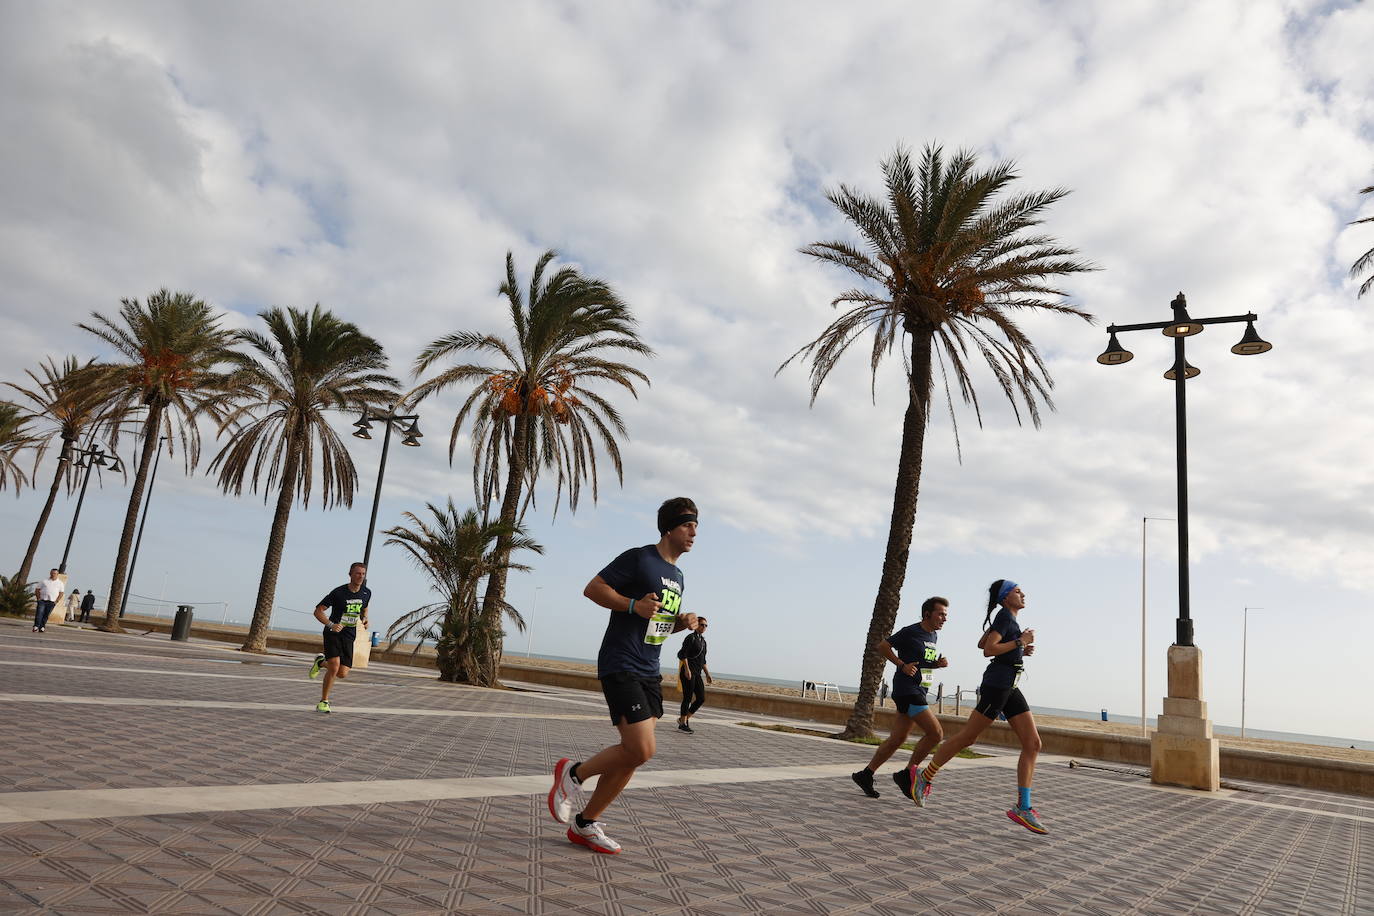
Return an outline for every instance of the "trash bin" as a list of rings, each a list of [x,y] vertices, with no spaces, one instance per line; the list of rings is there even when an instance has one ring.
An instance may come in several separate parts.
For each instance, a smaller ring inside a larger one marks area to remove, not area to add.
[[[371,631],[371,647],[379,647],[379,631]]]
[[[1108,716],[1108,712],[1105,708],[1101,710],[1101,721],[1109,721]]]
[[[177,641],[188,641],[189,639],[194,607],[189,605],[179,605],[174,618],[171,635],[171,639]]]

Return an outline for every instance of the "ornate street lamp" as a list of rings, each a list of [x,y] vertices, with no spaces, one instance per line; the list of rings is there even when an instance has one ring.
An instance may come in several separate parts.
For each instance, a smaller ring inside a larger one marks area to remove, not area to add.
[[[103,467],[115,473],[119,473],[123,470],[118,457],[113,452],[99,444],[88,444],[86,448],[74,447],[69,449],[70,454],[77,456],[72,466],[77,469],[85,469],[85,473],[59,568],[59,573],[65,573],[69,555],[90,477],[93,470],[98,467]],[[64,451],[58,461],[70,460],[68,452]],[[107,456],[111,459],[107,467],[106,459]]]
[[[365,440],[372,439],[370,432],[373,422],[385,423],[382,452],[363,559],[364,567],[369,566],[380,496],[386,465],[390,439],[393,427],[408,421],[410,425],[397,431],[403,436],[402,445],[413,447],[418,447],[423,436],[418,427],[418,415],[403,415],[396,412],[399,405],[394,405],[386,414],[374,414],[364,409],[359,420],[352,424],[356,429],[352,436]]]
[[[1151,777],[1154,782],[1216,791],[1220,787],[1218,746],[1202,697],[1201,653],[1195,645],[1190,605],[1188,490],[1187,478],[1186,382],[1200,374],[1200,370],[1188,363],[1185,353],[1185,340],[1200,333],[1210,324],[1247,322],[1243,339],[1230,349],[1237,355],[1255,355],[1272,349],[1254,330],[1255,314],[1196,319],[1188,314],[1185,296],[1180,292],[1171,303],[1174,315],[1171,321],[1108,326],[1108,348],[1096,359],[1103,365],[1119,365],[1130,361],[1134,355],[1120,345],[1116,335],[1130,331],[1158,330],[1174,341],[1174,361],[1164,377],[1174,383],[1175,401],[1177,480],[1178,612],[1175,641],[1168,651],[1168,693],[1151,746]]]

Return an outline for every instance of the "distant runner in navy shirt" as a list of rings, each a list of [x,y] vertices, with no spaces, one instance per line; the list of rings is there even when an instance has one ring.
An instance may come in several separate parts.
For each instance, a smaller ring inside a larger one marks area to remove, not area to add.
[[[346,678],[353,664],[353,655],[358,625],[362,626],[365,633],[369,624],[368,615],[371,591],[365,584],[366,568],[360,561],[350,566],[348,583],[337,587],[319,600],[313,614],[324,627],[322,634],[324,651],[316,657],[309,673],[310,678],[316,678],[323,669],[325,673],[320,701],[316,707],[317,711],[330,713],[329,695],[335,678]]]
[[[631,780],[637,768],[652,758],[656,749],[654,726],[663,713],[660,656],[662,644],[670,634],[696,627],[696,614],[681,611],[683,576],[675,563],[692,548],[697,530],[698,509],[692,500],[682,497],[664,501],[657,514],[659,542],[623,552],[587,584],[583,595],[611,612],[598,657],[598,673],[612,720],[622,741],[577,764],[565,757],[556,763],[547,805],[558,822],[569,824],[568,840],[600,853],[617,854],[621,846],[606,836],[598,819]],[[593,776],[599,777],[590,801],[576,815],[573,810],[582,803],[581,782]]]
[[[853,781],[870,797],[880,797],[873,785],[874,774],[904,743],[915,724],[922,728],[924,735],[914,748],[908,766],[891,774],[893,780],[906,797],[911,798],[915,769],[943,738],[942,725],[929,707],[927,694],[932,686],[934,669],[948,667],[948,660],[936,649],[937,633],[947,621],[948,600],[934,595],[921,605],[921,621],[904,628],[877,643],[873,649],[897,667],[893,680],[892,694],[898,713],[889,736],[876,750],[868,766],[852,775]]]
[[[912,793],[917,805],[923,805],[933,779],[945,763],[970,744],[1000,715],[1004,715],[1022,748],[1017,767],[1018,787],[1017,805],[1006,812],[1009,818],[1034,833],[1047,833],[1031,803],[1031,782],[1041,743],[1032,713],[1019,688],[1024,658],[1034,654],[1034,630],[1022,630],[1017,619],[1026,602],[1026,596],[1016,582],[998,579],[990,585],[988,609],[985,619],[986,631],[978,643],[985,656],[991,659],[981,684],[979,702],[959,734],[942,745],[928,766],[918,776]]]

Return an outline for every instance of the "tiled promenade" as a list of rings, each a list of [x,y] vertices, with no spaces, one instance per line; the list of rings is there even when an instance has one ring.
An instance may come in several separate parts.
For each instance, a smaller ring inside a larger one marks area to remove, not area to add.
[[[0,913],[132,913],[791,914],[1374,914],[1374,800],[1275,787],[1212,796],[1154,788],[1141,778],[1041,759],[1035,801],[1052,835],[1035,837],[1003,817],[1014,794],[1014,757],[1002,754],[945,768],[928,809],[917,809],[884,779],[882,799],[863,798],[846,776],[869,756],[861,747],[740,727],[735,716],[703,711],[694,737],[660,725],[658,755],[607,815],[609,833],[626,847],[620,856],[598,856],[568,843],[544,806],[548,771],[558,756],[586,756],[614,738],[599,697],[548,688],[495,692],[449,686],[398,666],[375,666],[338,686],[331,716],[313,712],[319,684],[304,677],[308,659],[280,655],[249,659],[220,645],[171,643],[165,636],[118,637],[54,626],[40,636],[18,621],[0,619]]]

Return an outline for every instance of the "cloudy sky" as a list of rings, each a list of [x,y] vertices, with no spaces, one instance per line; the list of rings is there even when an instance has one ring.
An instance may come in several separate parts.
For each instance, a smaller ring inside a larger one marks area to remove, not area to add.
[[[1250,607],[1248,726],[1374,740],[1374,720],[1337,709],[1337,699],[1364,690],[1369,622],[1361,606],[1374,575],[1374,394],[1368,361],[1374,297],[1359,301],[1345,271],[1374,241],[1374,227],[1348,224],[1373,212],[1374,101],[1374,11],[1362,3],[1225,3],[763,3],[49,3],[0,6],[0,349],[8,382],[47,357],[106,355],[75,322],[162,287],[195,292],[247,328],[264,307],[322,304],[382,340],[402,377],[424,344],[453,330],[503,331],[497,288],[510,250],[523,276],[545,248],[619,289],[657,353],[639,401],[622,403],[631,430],[623,489],[603,478],[601,502],[552,519],[547,497],[529,527],[548,550],[533,573],[512,579],[511,600],[531,614],[534,653],[593,656],[605,620],[580,589],[619,550],[654,540],[653,509],[666,496],[692,495],[703,509],[699,545],[684,561],[687,606],[712,617],[714,671],[855,683],[886,533],[903,398],[899,363],[884,368],[873,403],[861,351],[835,373],[810,409],[804,371],[774,369],[831,320],[830,299],[852,281],[797,254],[805,243],[852,235],[822,198],[838,182],[878,192],[878,163],[898,146],[935,142],[1018,163],[1022,189],[1072,187],[1048,228],[1102,269],[1069,283],[1072,300],[1099,321],[1026,320],[1054,375],[1057,407],[1040,430],[1018,427],[984,373],[985,428],[961,414],[962,464],[945,416],[930,430],[903,620],[931,593],[950,597],[948,685],[976,686],[983,666],[975,648],[988,581],[1006,576],[1024,584],[1040,647],[1025,684],[1034,704],[1132,714],[1140,705],[1141,517],[1175,515],[1171,345],[1152,333],[1122,338],[1138,358],[1117,369],[1097,365],[1106,324],[1162,320],[1181,289],[1196,316],[1256,312],[1274,351],[1255,359],[1232,356],[1233,325],[1189,340],[1199,378],[1189,385],[1194,607],[1213,719],[1239,723],[1242,608]],[[271,516],[260,497],[224,498],[206,475],[163,461],[133,591],[241,620],[251,608]],[[293,627],[362,551],[380,442],[353,450],[364,485],[353,510],[295,512],[273,622]],[[392,450],[379,518],[384,527],[429,501],[471,502],[470,458],[445,451],[455,399],[424,404],[425,448]],[[110,477],[88,496],[69,567],[73,587],[107,593],[127,488]],[[1149,712],[1158,712],[1177,602],[1173,523],[1149,523]],[[392,547],[373,555],[374,626],[428,600],[424,578]],[[0,548],[16,568],[42,503],[32,492],[0,502]],[[73,505],[59,500],[36,566],[58,561]]]

